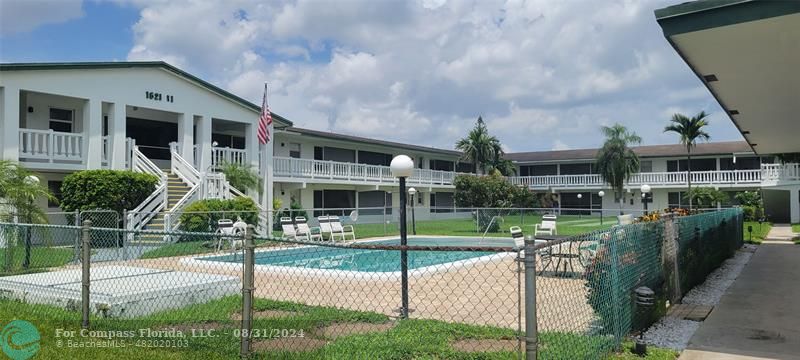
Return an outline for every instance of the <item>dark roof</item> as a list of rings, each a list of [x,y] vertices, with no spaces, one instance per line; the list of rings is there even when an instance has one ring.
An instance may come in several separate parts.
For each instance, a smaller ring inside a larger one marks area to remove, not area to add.
[[[578,149],[570,150],[508,153],[505,158],[519,163],[575,160],[594,160],[596,156],[598,149]],[[730,141],[728,142],[720,142],[698,143],[692,151],[692,155],[718,155],[738,153],[748,153],[753,151],[746,141]],[[634,151],[641,157],[662,157],[683,156],[687,155],[686,149],[683,145],[677,144],[669,144],[667,145],[654,145],[633,147]]]
[[[88,69],[138,68],[161,68],[176,74],[190,81],[194,82],[207,89],[231,100],[245,107],[257,112],[261,112],[261,107],[191,74],[163,61],[122,61],[120,62],[74,62],[52,63],[4,63],[0,64],[0,71],[39,70]],[[285,126],[291,126],[292,122],[277,114],[273,113],[273,119]]]
[[[414,145],[376,139],[355,136],[316,130],[294,127],[285,128],[286,131],[299,133],[305,135],[325,138],[329,139],[369,144],[385,146],[398,148],[416,151],[429,152],[455,156],[462,156],[461,152],[454,150],[450,150],[431,147]]]

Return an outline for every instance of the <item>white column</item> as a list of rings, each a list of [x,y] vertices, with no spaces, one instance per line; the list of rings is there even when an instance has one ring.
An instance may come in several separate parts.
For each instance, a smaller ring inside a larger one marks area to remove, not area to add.
[[[245,124],[245,149],[247,153],[247,161],[256,169],[260,171],[259,166],[259,153],[260,147],[258,142],[257,129],[257,124]],[[270,145],[274,142],[274,133],[273,136],[273,140]]]
[[[790,189],[790,219],[791,223],[800,223],[800,187],[797,187]]]
[[[125,169],[126,153],[126,104],[117,102],[110,105],[108,114],[109,116],[108,127],[109,125],[108,133],[110,144],[110,168],[117,170]]]
[[[192,114],[188,113],[178,114],[178,151],[182,157],[190,163],[194,164],[193,151],[194,140],[193,137],[193,132],[194,118]]]
[[[102,101],[98,99],[93,98],[85,101],[83,110],[84,148],[82,149],[87,169],[101,169],[103,139],[102,141]]]
[[[202,172],[206,172],[211,165],[211,148],[212,118],[207,115],[202,116],[197,116],[197,134],[198,138],[197,142],[199,159],[197,162],[199,165],[198,171]]]
[[[14,161],[19,161],[19,134],[20,112],[20,89],[6,86],[1,89],[2,91],[2,109],[0,121],[0,129],[2,129],[2,134],[0,138],[0,155],[2,155],[2,159]]]

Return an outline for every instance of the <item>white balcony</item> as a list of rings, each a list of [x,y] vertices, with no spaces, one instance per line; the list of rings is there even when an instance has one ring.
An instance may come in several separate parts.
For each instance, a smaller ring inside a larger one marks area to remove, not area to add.
[[[305,180],[319,180],[319,182],[334,182],[364,184],[396,184],[399,180],[392,175],[390,168],[386,166],[341,162],[306,159],[274,157],[274,174],[278,181]],[[413,176],[407,180],[409,184],[451,186],[457,173],[446,171],[423,169],[415,169]]]
[[[745,170],[695,171],[691,173],[692,184],[701,185],[708,185],[725,187],[746,186],[772,186],[787,183],[800,182],[800,164],[764,164],[761,169]],[[598,188],[605,187],[605,183],[598,174],[586,174],[583,175],[516,176],[507,178],[514,184],[539,190],[548,189],[569,189]],[[640,173],[633,175],[626,186],[637,187],[644,184],[656,187],[674,187],[687,185],[688,174],[684,171],[679,172],[662,172]]]

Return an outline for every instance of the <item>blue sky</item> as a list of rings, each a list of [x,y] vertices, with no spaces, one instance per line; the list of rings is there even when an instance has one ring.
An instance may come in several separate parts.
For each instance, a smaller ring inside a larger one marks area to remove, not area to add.
[[[303,127],[446,148],[469,129],[480,114],[510,152],[593,147],[599,145],[598,127],[620,122],[640,134],[647,144],[675,143],[676,137],[661,131],[674,112],[691,114],[704,110],[710,114],[712,140],[741,140],[733,125],[698,80],[667,43],[654,19],[653,10],[676,2],[663,0],[549,1],[467,1],[439,0],[322,2],[317,0],[256,1],[142,0],[83,1],[79,0],[5,0],[0,5],[0,59],[4,62],[164,60],[257,103],[263,82],[269,82],[271,108]]]

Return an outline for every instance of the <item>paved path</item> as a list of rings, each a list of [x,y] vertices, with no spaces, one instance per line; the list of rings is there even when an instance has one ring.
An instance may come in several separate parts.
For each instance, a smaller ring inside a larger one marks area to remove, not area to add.
[[[792,233],[789,226],[776,225],[770,232],[765,242],[757,250],[739,277],[726,292],[719,303],[693,336],[687,349],[682,354],[680,358],[685,360],[708,359],[800,359],[800,285],[800,246],[783,239]]]

